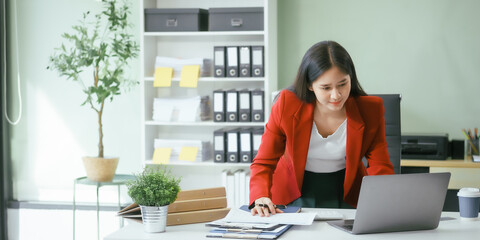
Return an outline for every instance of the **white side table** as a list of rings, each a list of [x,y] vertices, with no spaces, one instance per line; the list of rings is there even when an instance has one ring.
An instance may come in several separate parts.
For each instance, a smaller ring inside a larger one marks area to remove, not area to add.
[[[103,186],[118,186],[118,204],[119,210],[121,210],[120,195],[120,186],[125,184],[129,181],[135,179],[134,175],[116,174],[111,182],[98,182],[89,180],[87,177],[81,177],[74,180],[73,197],[73,240],[75,240],[75,219],[76,213],[75,215],[76,207],[76,184],[91,185],[96,186],[96,202],[97,224],[97,239],[100,240],[99,223],[99,189]],[[120,223],[120,227],[123,227],[123,217]]]

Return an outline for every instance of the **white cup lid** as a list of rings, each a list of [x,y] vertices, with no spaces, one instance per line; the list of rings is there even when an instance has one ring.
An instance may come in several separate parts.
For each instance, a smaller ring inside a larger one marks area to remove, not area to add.
[[[480,197],[480,189],[476,188],[461,188],[457,194],[457,196],[464,197]]]

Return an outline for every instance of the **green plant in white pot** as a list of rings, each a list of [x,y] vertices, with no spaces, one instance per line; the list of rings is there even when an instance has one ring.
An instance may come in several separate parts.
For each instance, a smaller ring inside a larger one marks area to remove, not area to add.
[[[180,187],[179,188],[180,179],[171,175],[171,173],[164,168],[155,168],[147,166],[142,173],[135,175],[136,179],[127,183],[129,196],[139,205],[140,205],[145,232],[164,232],[166,229],[168,206],[176,200]]]
[[[113,101],[115,95],[120,95],[122,90],[127,90],[132,86],[139,83],[135,80],[126,78],[124,71],[128,66],[129,61],[138,56],[139,48],[131,33],[131,25],[129,21],[130,11],[126,1],[120,3],[116,0],[102,0],[103,10],[94,16],[87,12],[83,14],[83,18],[78,25],[72,26],[73,33],[64,33],[61,37],[67,41],[55,49],[50,59],[49,67],[58,71],[59,75],[73,81],[80,83],[82,90],[86,95],[86,99],[82,104],[90,107],[98,116],[98,155],[94,157],[84,157],[83,161],[87,172],[87,176],[90,180],[103,182],[112,180],[118,164],[118,157],[104,157],[103,130],[103,116],[106,100]],[[82,80],[81,75],[89,76],[87,81]]]

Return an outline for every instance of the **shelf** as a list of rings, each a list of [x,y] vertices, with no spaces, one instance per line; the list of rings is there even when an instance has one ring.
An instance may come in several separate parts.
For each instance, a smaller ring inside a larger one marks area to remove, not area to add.
[[[154,126],[194,126],[192,127],[201,126],[222,127],[255,127],[253,126],[263,127],[265,124],[265,122],[215,122],[211,121],[199,122],[167,122],[151,121],[147,121],[146,120],[145,125]]]
[[[140,71],[136,78],[140,81],[140,101],[141,131],[140,135],[141,155],[139,159],[143,165],[153,165],[154,141],[159,138],[168,139],[181,139],[198,140],[210,142],[213,151],[214,132],[219,129],[245,129],[264,128],[271,110],[271,93],[277,90],[277,46],[277,0],[252,0],[238,1],[234,0],[222,1],[200,0],[142,0],[139,7],[140,25],[144,26],[144,8],[229,8],[264,7],[264,29],[259,31],[202,31],[176,32],[145,32],[143,26],[140,30]],[[265,122],[214,122],[213,119],[208,121],[185,122],[156,121],[152,119],[155,98],[166,98],[170,99],[191,98],[199,96],[210,96],[210,108],[213,108],[213,92],[218,89],[228,90],[233,89],[264,89],[264,111]],[[171,87],[153,88],[156,56],[162,56],[181,59],[200,58],[214,60],[214,46],[264,46],[263,57],[264,77],[216,78],[213,71],[209,73],[203,72],[199,75],[197,88],[182,88],[178,85],[181,81],[179,71],[173,74]],[[182,189],[203,188],[221,183],[224,170],[232,172],[239,170],[248,170],[250,163],[214,163],[213,158],[206,161],[192,162],[178,161],[178,157],[168,163],[174,174],[182,177]]]
[[[457,168],[480,168],[480,163],[476,162],[472,162],[472,160],[470,159],[448,160],[416,160],[411,159],[407,160],[401,160],[401,166],[404,167],[436,167]]]
[[[147,37],[174,37],[178,36],[182,37],[189,36],[262,36],[266,33],[263,31],[200,31],[198,32],[144,32],[144,36]]]
[[[197,80],[200,82],[264,82],[265,80],[266,79],[262,77],[260,78],[251,77],[247,78],[240,78],[242,77],[236,78],[224,78],[206,77],[201,77]],[[154,77],[146,77],[143,79],[147,82],[152,82],[154,81]],[[174,82],[178,82],[180,81],[180,77],[175,77],[171,79]]]
[[[172,162],[164,165],[171,166],[204,166],[213,167],[211,166],[220,167],[248,167],[252,164],[250,163],[214,163],[213,160],[209,160],[211,161],[197,162]],[[149,165],[157,165],[153,163],[153,160],[146,160],[145,163]],[[158,165],[163,165],[161,164],[160,164]]]

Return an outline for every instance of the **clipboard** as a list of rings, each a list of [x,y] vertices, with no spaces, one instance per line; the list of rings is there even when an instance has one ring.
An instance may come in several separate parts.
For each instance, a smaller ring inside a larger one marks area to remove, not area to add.
[[[227,229],[236,229],[234,228],[241,229],[254,229],[264,231],[270,231],[284,225],[285,224],[267,223],[243,223],[225,222],[221,220],[217,220],[206,224],[207,227],[211,227]]]
[[[293,225],[282,225],[270,230],[256,230],[242,229],[238,231],[230,229],[221,229],[219,228],[210,230],[206,237],[220,238],[224,238],[253,239],[276,239],[289,229]]]

